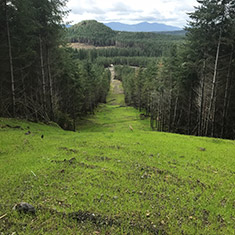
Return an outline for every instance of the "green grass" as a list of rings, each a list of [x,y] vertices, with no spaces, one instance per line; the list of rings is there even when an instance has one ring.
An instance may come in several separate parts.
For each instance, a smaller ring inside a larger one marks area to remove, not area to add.
[[[121,107],[118,105],[100,105],[100,106],[97,110],[94,116],[87,117],[85,120],[80,120],[79,123],[78,127],[78,131],[85,132],[130,132],[130,126],[132,127],[134,131],[146,130],[150,130],[149,121],[148,119],[142,120],[140,120],[140,113],[133,108],[131,107]]]
[[[114,96],[111,89],[106,105],[102,105],[98,108],[95,116],[89,117],[78,124],[78,132],[64,131],[56,126],[32,123],[20,120],[0,118],[0,230],[1,234],[70,234],[222,234],[234,234],[235,216],[235,141],[196,137],[150,131],[148,120],[140,120],[138,112],[132,108],[123,106],[123,95]],[[37,211],[36,216],[20,214],[12,210],[14,204],[23,201],[28,202],[36,207]],[[115,98],[116,105],[109,104]],[[29,129],[32,134],[24,135]],[[129,125],[133,126],[133,131],[130,130]],[[17,125],[22,128],[11,128]],[[66,161],[73,158],[77,160]]]

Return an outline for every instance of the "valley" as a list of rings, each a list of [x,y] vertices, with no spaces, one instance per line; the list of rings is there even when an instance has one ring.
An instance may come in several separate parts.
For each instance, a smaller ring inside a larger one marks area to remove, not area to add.
[[[197,1],[198,7],[193,7],[191,3],[171,1],[154,1],[150,4],[139,2],[135,4],[121,1],[116,2],[81,1],[51,0],[3,0],[0,9],[0,190],[0,235],[39,234],[148,235],[229,235],[235,232],[235,41],[234,21],[235,17],[235,1]],[[76,23],[65,20],[68,14],[72,14]],[[136,5],[149,8],[149,12],[139,11]],[[164,5],[167,11],[157,12]],[[132,25],[119,24],[123,21]],[[186,14],[186,8],[193,11]],[[110,17],[116,16],[115,23]],[[72,8],[70,13],[67,4]]]
[[[0,198],[0,232],[4,234],[43,234],[140,234],[232,234],[234,230],[234,194],[234,167],[235,141],[190,136],[151,131],[148,120],[140,120],[139,112],[133,108],[125,106],[124,97],[120,82],[112,79],[110,91],[106,103],[99,106],[94,115],[83,119],[77,126],[77,132],[65,131],[57,126],[30,122],[14,119],[0,118],[0,169],[1,173]],[[14,204],[23,201],[32,204],[36,209],[36,215],[20,214],[12,210]]]

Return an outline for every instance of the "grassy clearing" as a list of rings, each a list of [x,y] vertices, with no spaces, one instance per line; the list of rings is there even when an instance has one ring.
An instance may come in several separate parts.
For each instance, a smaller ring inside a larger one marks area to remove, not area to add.
[[[118,105],[100,105],[100,106],[97,110],[95,116],[91,116],[79,122],[78,131],[83,132],[129,132],[130,130],[130,126],[132,127],[134,131],[145,130],[150,130],[149,122],[146,118],[146,120],[140,120],[139,112],[134,109],[135,108],[129,107],[121,107]]]
[[[68,46],[74,49],[102,49],[117,48],[114,46],[96,46],[90,45],[83,43],[68,43]]]
[[[148,120],[140,120],[138,112],[130,107],[123,107],[123,94],[115,95],[111,89],[107,104],[99,107],[96,114],[79,124],[79,133],[64,131],[55,126],[31,123],[18,120],[0,118],[0,233],[5,234],[10,234],[14,232],[18,234],[191,234],[234,234],[235,214],[235,184],[235,142],[233,141],[155,132],[150,131]],[[19,214],[12,211],[13,204],[24,201],[36,206],[37,211],[36,216]],[[134,131],[129,130],[129,124],[133,127]],[[109,102],[116,102],[115,106]],[[13,128],[18,125],[22,128]],[[30,134],[26,134],[30,130]]]

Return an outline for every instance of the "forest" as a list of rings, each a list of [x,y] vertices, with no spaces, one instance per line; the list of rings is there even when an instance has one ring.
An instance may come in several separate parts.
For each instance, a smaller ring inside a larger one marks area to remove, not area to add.
[[[66,47],[64,39],[65,35],[65,26],[63,26],[63,17],[67,12],[63,10],[67,1],[61,0],[59,1],[55,0],[51,1],[45,0],[41,1],[33,0],[10,1],[6,0],[1,2],[0,13],[0,62],[0,72],[1,76],[0,83],[0,116],[25,118],[32,121],[42,121],[46,122],[53,121],[59,124],[65,129],[75,130],[75,121],[77,118],[93,112],[99,102],[105,102],[106,96],[109,89],[109,83],[110,75],[109,71],[87,60],[78,62],[73,59],[71,49]]]
[[[0,0],[0,211],[0,234],[53,234],[144,235],[165,235],[169,234],[184,235],[219,235],[234,234],[235,216],[235,141],[235,0],[198,0],[198,5],[190,15],[185,31],[153,33],[117,32],[94,20],[83,21],[70,27],[65,22],[67,0]],[[81,9],[88,1],[79,1]]]
[[[235,139],[235,82],[234,78],[235,74],[235,56],[234,52],[235,40],[235,1],[197,1],[201,4],[190,16],[191,20],[187,28],[186,40],[180,45],[176,45],[170,49],[170,56],[163,58],[157,62],[148,65],[147,68],[140,68],[137,72],[130,68],[126,67],[116,67],[116,73],[123,82],[125,93],[127,103],[137,108],[148,116],[150,116],[150,123],[153,130],[173,132],[184,134]]]
[[[72,26],[67,29],[66,40],[69,42],[74,43],[78,42],[81,43],[85,43],[89,45],[93,45],[100,50],[78,50],[79,58],[89,55],[92,59],[99,57],[117,57],[121,56],[126,57],[140,56],[147,57],[162,57],[170,55],[170,49],[173,45],[181,43],[185,36],[185,32],[183,31],[164,32],[160,33],[148,32],[130,32],[114,31],[109,28],[103,24],[98,22],[94,20],[86,20]]]
[[[186,35],[175,33],[143,33],[117,32],[96,21],[84,21],[67,29],[63,23],[63,17],[67,12],[63,10],[67,1],[50,1],[44,0],[39,3],[35,0],[10,1],[6,0],[1,3],[0,69],[1,73],[0,88],[0,116],[18,117],[36,121],[54,121],[60,124],[64,129],[75,129],[75,121],[82,116],[93,113],[98,104],[105,101],[109,89],[110,73],[107,68],[111,64],[115,64],[116,77],[123,81],[126,103],[135,107],[150,117],[150,124],[153,130],[173,132],[185,134],[226,138],[235,138],[235,126],[234,122],[235,114],[235,83],[234,79],[235,67],[235,57],[234,53],[235,39],[235,1],[197,1],[201,4],[190,15],[190,21],[185,29]],[[77,42],[90,44],[96,46],[112,46],[107,48],[89,49],[72,49],[66,46],[68,42]],[[127,66],[134,66],[139,68],[134,69]],[[33,11],[28,11],[29,6]]]

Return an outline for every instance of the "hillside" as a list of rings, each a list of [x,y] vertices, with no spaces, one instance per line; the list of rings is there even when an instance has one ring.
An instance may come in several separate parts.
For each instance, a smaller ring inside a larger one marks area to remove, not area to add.
[[[67,13],[66,0],[22,1],[5,1],[1,3],[0,51],[0,235],[68,234],[133,235],[234,235],[235,227],[235,51],[235,1],[197,1],[198,6],[188,16],[186,31],[160,32],[133,32],[115,31],[96,21],[84,21],[67,29],[63,23]],[[129,7],[125,4],[97,3],[82,1],[77,5],[73,2],[73,14],[100,15],[99,19],[128,15],[127,19],[145,19],[147,12],[155,14],[160,6],[138,2],[148,7],[149,11],[138,11],[139,5]],[[181,22],[186,5],[176,5],[168,3],[170,14],[177,22]],[[163,10],[160,15],[168,19],[169,15]],[[81,7],[86,2],[86,7]]]
[[[113,30],[117,31],[121,31],[138,32],[155,32],[168,31],[172,31],[181,30],[180,28],[164,24],[154,23],[142,22],[138,24],[134,24],[128,25],[130,24],[125,24],[117,22],[112,22],[108,23],[105,23],[105,25],[109,27]]]
[[[74,48],[74,58],[81,60],[91,59],[91,60],[96,62],[100,65],[107,67],[111,64],[117,64],[139,66],[146,66],[156,60],[156,57],[169,56],[173,46],[183,44],[185,34],[180,31],[164,32],[157,33],[151,32],[136,32],[114,31],[102,24],[96,21],[84,21],[67,29],[67,36],[68,46]]]
[[[1,173],[0,190],[0,232],[6,234],[144,234],[232,234],[234,230],[234,194],[235,145],[234,141],[155,132],[150,131],[148,119],[140,120],[138,111],[131,107],[125,107],[121,83],[112,79],[111,89],[106,104],[101,105],[96,111],[96,115],[82,120],[78,125],[79,132],[64,131],[56,126],[32,123],[13,119],[0,118],[0,169]],[[15,204],[24,201],[36,206],[36,215],[19,214],[11,209]]]
[[[87,21],[83,21],[79,23],[74,25],[67,29],[67,40],[72,43],[76,42],[83,43],[96,46],[107,46],[128,47],[143,47],[142,44],[152,44],[161,41],[161,43],[166,42],[180,41],[184,38],[184,34],[179,34],[172,31],[171,34],[167,31],[165,36],[163,32],[159,33],[147,32],[130,32],[114,31],[105,25],[94,20],[89,20]],[[141,42],[141,46],[139,45]]]
[[[108,27],[103,24],[98,22],[94,20],[86,20],[88,21],[83,21],[68,28],[67,33],[68,31],[67,36],[71,42],[78,42],[90,44],[97,46],[104,46],[113,44],[112,40],[116,33]]]

